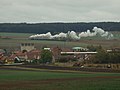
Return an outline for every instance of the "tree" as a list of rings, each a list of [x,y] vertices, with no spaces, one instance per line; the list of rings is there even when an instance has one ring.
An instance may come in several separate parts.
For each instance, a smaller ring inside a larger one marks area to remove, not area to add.
[[[96,55],[96,59],[95,63],[109,63],[109,54],[103,49],[98,50],[98,53]]]
[[[98,51],[98,52],[104,49],[102,47],[101,45],[98,46],[96,46],[96,51]]]
[[[27,50],[22,50],[22,54],[23,53],[27,52]]]
[[[95,52],[96,51],[96,47],[92,45],[86,47],[90,50],[88,51],[91,51]]]
[[[110,53],[109,54],[110,59],[109,57],[110,60],[110,63],[120,63],[120,53],[115,52],[112,52]]]
[[[41,55],[40,63],[47,63],[47,62],[51,63],[52,61],[52,52],[49,50],[42,50]]]

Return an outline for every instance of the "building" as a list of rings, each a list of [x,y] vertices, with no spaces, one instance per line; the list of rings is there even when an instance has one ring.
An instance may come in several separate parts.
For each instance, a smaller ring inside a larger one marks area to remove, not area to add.
[[[88,59],[92,56],[90,55],[94,55],[98,53],[96,52],[61,52],[61,56],[64,56],[65,58],[65,56],[69,58],[70,57],[71,57],[77,60],[77,61],[90,60]]]
[[[44,48],[42,49],[51,51],[51,49],[49,48]]]
[[[35,43],[21,43],[20,47],[21,49],[21,51],[26,50],[28,52],[35,49],[34,44]]]
[[[88,49],[87,48],[79,47],[73,47],[72,50],[76,52],[83,51],[88,51]]]
[[[114,52],[119,53],[120,51],[120,47],[115,47],[106,51],[109,53],[114,53],[112,52],[116,53]]]
[[[53,47],[51,50],[53,55],[53,58],[56,60],[58,60],[61,55],[61,50],[62,52],[61,48],[57,47]]]
[[[29,62],[33,62],[33,60],[39,60],[41,57],[40,53],[42,52],[39,50],[33,49],[35,50],[32,50],[28,52],[20,52],[22,51],[18,52],[15,52],[14,55],[16,55],[22,62],[26,61]]]

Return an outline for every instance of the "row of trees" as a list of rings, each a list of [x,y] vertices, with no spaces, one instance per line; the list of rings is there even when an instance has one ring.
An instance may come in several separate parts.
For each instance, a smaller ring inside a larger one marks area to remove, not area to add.
[[[102,51],[99,51],[97,55],[96,54],[94,63],[112,63],[117,64],[115,63],[120,63],[120,52],[110,52],[110,53],[103,51],[105,50],[100,50]]]
[[[120,63],[120,51],[114,51],[108,52],[101,47],[103,46],[96,46],[96,47],[92,45],[87,47],[89,48],[89,50],[93,51],[97,51],[98,53],[93,57],[92,57],[90,62],[93,63],[106,64],[111,63],[115,63],[113,64],[118,63]]]
[[[25,33],[43,33],[50,32],[54,33],[61,32],[65,32],[69,31],[74,30],[77,32],[79,32],[86,31],[87,29],[91,30],[92,28],[96,26],[108,31],[116,31],[120,30],[120,22],[102,22],[86,23],[81,23],[83,22],[79,23],[80,22],[76,23],[37,23],[33,24],[23,23],[1,23],[0,26],[0,32],[10,32]]]

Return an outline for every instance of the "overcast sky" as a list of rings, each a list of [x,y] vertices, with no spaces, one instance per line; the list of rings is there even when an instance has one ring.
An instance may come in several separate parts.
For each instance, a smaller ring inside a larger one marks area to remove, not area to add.
[[[3,23],[10,22],[28,22],[32,23],[39,22],[89,22],[114,21],[120,21],[120,0],[0,0],[0,22],[5,22]]]

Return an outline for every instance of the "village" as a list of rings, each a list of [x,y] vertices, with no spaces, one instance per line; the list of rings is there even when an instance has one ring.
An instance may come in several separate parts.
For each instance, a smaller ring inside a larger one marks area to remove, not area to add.
[[[20,51],[12,51],[11,54],[7,55],[6,55],[4,50],[1,49],[0,52],[0,63],[3,64],[8,65],[12,64],[10,65],[17,63],[21,64],[28,63],[34,63],[34,62],[38,63],[38,62],[41,58],[41,53],[42,49],[40,50],[41,49],[36,49],[34,45],[34,43],[21,43],[20,47]],[[86,48],[80,47],[74,47],[70,49],[71,48],[61,48],[57,46],[55,47],[50,48],[46,47],[43,47],[43,50],[47,50],[51,52],[52,54],[52,63],[54,63],[61,59],[61,63],[63,58],[64,59],[63,61],[63,62],[67,62],[65,61],[64,60],[68,60],[69,62],[73,60],[74,62],[74,60],[77,61],[89,60],[90,56],[95,54],[98,52],[88,52],[90,51]]]
[[[14,65],[31,64],[43,64],[43,63],[47,65],[49,64],[56,65],[61,65],[62,62],[62,65],[67,66],[77,66],[84,67],[85,65],[90,66],[89,64],[94,63],[90,60],[93,59],[94,59],[95,56],[98,52],[94,50],[90,50],[91,48],[87,49],[89,48],[78,47],[68,48],[55,46],[50,48],[46,46],[42,46],[44,47],[41,49],[36,49],[34,43],[21,43],[20,45],[20,49],[15,51],[10,52],[10,54],[6,54],[5,50],[4,49],[0,49],[0,65]],[[50,52],[48,56],[47,54],[44,55],[49,57],[47,58],[44,59],[50,59],[51,57],[51,60],[46,60],[42,61],[42,57],[41,56],[43,51],[48,51]],[[119,52],[120,50],[119,48],[113,48],[115,49],[107,50],[105,51],[108,53],[115,52]],[[105,66],[98,65],[100,66],[97,65],[96,67],[100,67],[98,66],[105,67],[111,67],[107,65],[106,66],[104,65]],[[112,66],[115,67],[116,67],[116,65]],[[50,53],[51,55],[49,58]]]

